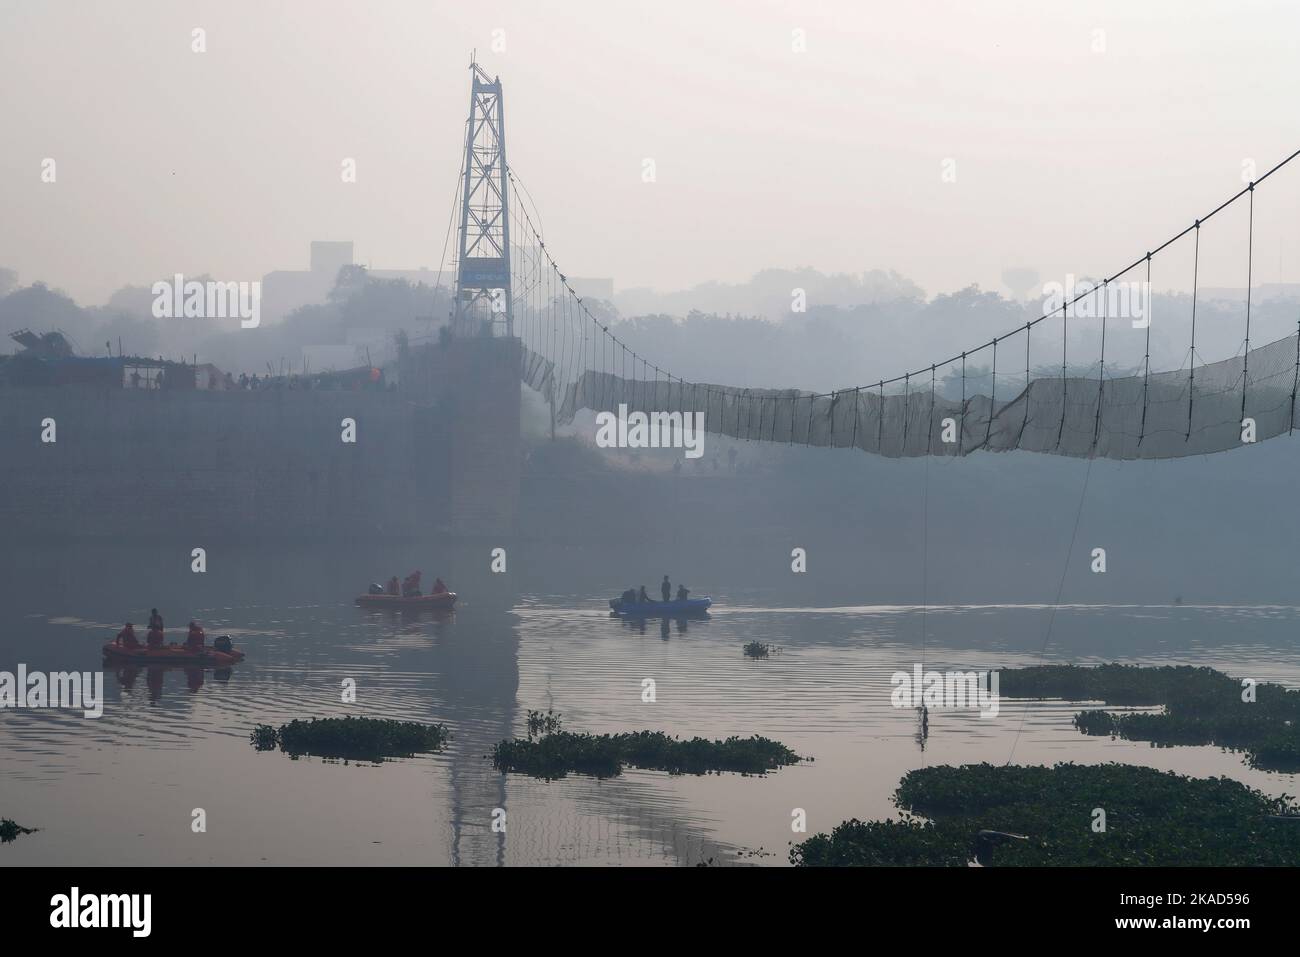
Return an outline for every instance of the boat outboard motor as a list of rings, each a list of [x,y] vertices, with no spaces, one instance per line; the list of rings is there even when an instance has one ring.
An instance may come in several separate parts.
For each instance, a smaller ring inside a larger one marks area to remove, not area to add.
[[[233,645],[229,635],[223,635],[216,638],[213,644],[214,650],[224,653],[230,653],[233,649]]]
[[[383,595],[385,592],[384,588],[379,584],[372,582],[369,586],[368,593],[371,595]]]

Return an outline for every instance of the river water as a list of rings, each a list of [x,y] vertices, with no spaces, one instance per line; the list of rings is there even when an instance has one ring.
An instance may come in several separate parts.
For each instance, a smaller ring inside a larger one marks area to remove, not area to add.
[[[1051,605],[1035,602],[925,606],[820,602],[749,574],[706,568],[686,583],[717,603],[708,620],[632,625],[609,618],[604,599],[644,580],[652,592],[665,569],[644,561],[642,580],[616,580],[611,571],[639,563],[624,551],[512,549],[506,574],[493,575],[487,545],[382,554],[375,548],[210,549],[206,573],[192,572],[189,546],[26,550],[0,556],[7,587],[0,639],[0,670],[104,670],[106,703],[97,721],[69,711],[0,710],[0,815],[41,830],[0,848],[0,864],[606,864],[787,863],[793,810],[805,810],[810,834],[845,820],[895,815],[891,795],[908,769],[950,763],[1132,762],[1201,776],[1225,774],[1272,794],[1295,793],[1297,776],[1250,770],[1241,755],[1210,747],[1163,748],[1080,735],[1071,725],[1076,703],[1002,701],[998,716],[934,711],[922,742],[916,711],[891,707],[894,671],[1007,668],[1047,661],[1207,664],[1237,676],[1300,686],[1297,607],[1173,604]],[[497,773],[486,756],[497,740],[522,733],[528,709],[561,711],[567,729],[600,733],[653,728],[684,736],[767,735],[814,759],[764,776],[680,776],[634,769],[606,781],[574,775],[554,783]],[[444,752],[374,766],[256,752],[247,739],[254,725],[345,713],[444,723],[454,736]],[[212,636],[228,633],[249,657],[227,673],[103,669],[98,648],[129,618],[139,625],[158,604],[176,641],[191,616]],[[350,600],[369,583],[420,566],[427,581],[441,573],[462,597],[454,616],[435,618],[362,611]],[[766,660],[746,659],[741,647],[754,639],[775,646]],[[356,681],[357,703],[341,701],[346,678]],[[645,678],[655,679],[655,702],[642,701]],[[206,832],[191,830],[197,808],[206,814]],[[505,831],[491,827],[497,809],[504,809]]]

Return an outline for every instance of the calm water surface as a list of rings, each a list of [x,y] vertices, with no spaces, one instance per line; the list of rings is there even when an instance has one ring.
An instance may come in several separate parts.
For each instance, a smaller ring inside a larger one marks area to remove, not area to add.
[[[890,707],[890,675],[924,660],[927,668],[988,669],[1052,661],[1204,664],[1253,678],[1300,686],[1296,606],[1062,605],[1046,643],[1051,607],[1033,603],[919,606],[833,604],[792,607],[776,584],[769,590],[713,572],[689,583],[718,603],[709,620],[637,626],[609,619],[602,600],[628,585],[607,575],[626,555],[595,556],[576,566],[534,555],[526,568],[506,577],[486,574],[485,547],[419,557],[321,549],[210,555],[207,575],[192,575],[187,551],[89,549],[5,556],[8,591],[0,638],[0,670],[100,670],[99,647],[130,617],[139,624],[157,602],[176,641],[190,616],[202,620],[210,637],[228,632],[249,658],[228,672],[105,670],[106,713],[93,722],[69,711],[0,711],[0,815],[42,830],[0,848],[0,864],[603,864],[786,863],[792,808],[805,808],[811,833],[849,819],[894,816],[891,794],[908,769],[943,763],[1133,762],[1198,775],[1228,775],[1272,794],[1295,793],[1296,776],[1250,770],[1240,755],[1211,747],[1167,748],[1081,736],[1071,725],[1075,703],[1003,701],[999,717],[935,712],[923,745],[915,712]],[[658,728],[684,737],[765,734],[815,759],[760,778],[725,775],[685,777],[635,770],[605,781],[576,776],[550,783],[495,772],[486,756],[496,740],[522,733],[526,711],[548,708],[562,712],[567,729],[601,732]],[[374,766],[255,752],[247,738],[254,724],[345,713],[445,723],[455,736],[445,752]],[[422,564],[428,578],[442,571],[464,598],[453,618],[405,617],[359,610],[350,600],[369,581]],[[779,648],[767,661],[744,658],[741,646],[754,639]],[[194,808],[207,812],[207,833],[189,829]],[[491,830],[493,808],[506,809],[506,833]],[[340,702],[343,681],[357,684],[357,704]],[[644,678],[657,682],[657,702],[641,701]]]

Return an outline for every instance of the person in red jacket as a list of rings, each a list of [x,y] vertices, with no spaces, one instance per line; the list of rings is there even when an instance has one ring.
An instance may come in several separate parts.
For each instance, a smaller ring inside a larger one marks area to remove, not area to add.
[[[431,595],[440,595],[448,593],[447,587],[440,577],[436,578],[433,586],[431,590]]]
[[[135,633],[131,622],[127,622],[124,627],[117,635],[116,640],[118,644],[130,649],[137,649],[141,646]]]
[[[188,649],[194,650],[203,649],[205,640],[205,633],[201,626],[195,621],[190,621],[188,628],[187,638],[185,644]]]

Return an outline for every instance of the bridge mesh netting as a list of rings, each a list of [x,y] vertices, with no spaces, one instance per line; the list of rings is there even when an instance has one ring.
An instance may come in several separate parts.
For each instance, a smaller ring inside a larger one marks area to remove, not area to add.
[[[1167,458],[1223,451],[1243,446],[1243,420],[1253,420],[1255,441],[1289,432],[1294,426],[1298,364],[1297,337],[1293,335],[1233,358],[1178,371],[1118,378],[1038,377],[1006,400],[977,394],[962,400],[943,396],[934,387],[934,377],[914,378],[899,392],[860,388],[821,395],[797,390],[747,389],[666,379],[643,380],[587,369],[568,385],[557,411],[557,421],[571,423],[579,409],[656,413],[702,413],[706,431],[739,439],[829,447],[852,447],[889,457],[968,454],[972,452],[1021,450],[1083,457],[1094,456],[1118,459]],[[551,362],[525,349],[524,382],[546,395],[555,379]]]

